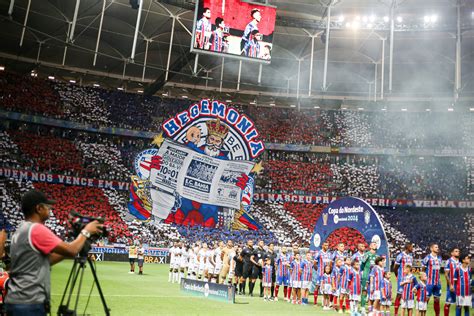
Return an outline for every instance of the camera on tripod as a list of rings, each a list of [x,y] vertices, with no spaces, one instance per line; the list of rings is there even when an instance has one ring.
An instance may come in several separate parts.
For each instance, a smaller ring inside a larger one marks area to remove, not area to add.
[[[100,223],[103,224],[106,219],[99,217],[85,216],[75,211],[71,211],[69,215],[69,221],[71,225],[71,231],[72,237],[76,238],[81,232],[85,227],[89,223],[96,220]],[[90,239],[94,241],[100,238],[106,238],[109,234],[104,226],[102,233],[92,235]]]

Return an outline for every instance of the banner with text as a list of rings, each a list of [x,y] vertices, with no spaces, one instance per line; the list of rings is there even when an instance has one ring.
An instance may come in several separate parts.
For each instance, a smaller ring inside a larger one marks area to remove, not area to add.
[[[44,182],[54,184],[62,184],[87,187],[108,188],[119,190],[129,190],[130,183],[111,180],[107,180],[88,178],[47,173],[43,172],[36,172],[24,170],[20,170],[0,167],[0,177],[12,178],[21,181]]]
[[[373,206],[388,207],[426,208],[474,208],[474,201],[443,200],[418,200],[396,199],[372,198],[362,198],[368,203]],[[310,204],[328,204],[341,197],[333,196],[305,195],[291,194],[266,193],[254,193],[254,201],[281,202],[288,202]]]
[[[182,197],[203,203],[238,209],[240,208],[241,198],[241,189],[235,185],[237,178],[243,174],[249,174],[255,164],[250,161],[242,161],[222,160],[199,153],[188,147],[165,139],[157,154],[162,157],[162,164],[160,169],[151,169],[150,179],[153,186],[160,187],[160,191],[165,192],[172,197],[174,202],[174,193],[176,192]],[[159,203],[160,199],[153,199],[153,203]]]
[[[235,303],[235,288],[231,285],[219,284],[183,278],[181,281],[181,290],[190,294],[201,297],[211,299],[223,301],[230,303]]]

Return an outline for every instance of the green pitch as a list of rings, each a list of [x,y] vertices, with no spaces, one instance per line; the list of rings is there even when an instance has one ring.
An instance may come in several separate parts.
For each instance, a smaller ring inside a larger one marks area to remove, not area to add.
[[[297,314],[337,315],[337,313],[329,311],[322,311],[321,307],[292,305],[282,300],[275,302],[265,302],[259,297],[248,297],[236,296],[236,304],[231,304],[185,295],[179,290],[178,284],[168,283],[168,265],[149,264],[144,266],[144,275],[129,274],[129,264],[116,262],[98,262],[96,266],[100,282],[112,315],[133,315],[137,316],[150,315],[245,315],[291,315]],[[52,314],[56,314],[61,298],[72,264],[71,259],[56,265],[52,269]],[[83,285],[79,301],[78,316],[83,314],[92,283],[92,275],[88,266],[85,272]],[[86,314],[91,315],[104,315],[96,287],[94,287]],[[433,316],[432,300],[430,301],[428,315]],[[255,293],[260,293],[258,284],[255,289]],[[455,315],[454,308],[451,306],[451,315]],[[442,308],[444,305],[444,294],[442,300]],[[312,304],[312,296],[309,300]],[[282,296],[282,289],[279,294]]]

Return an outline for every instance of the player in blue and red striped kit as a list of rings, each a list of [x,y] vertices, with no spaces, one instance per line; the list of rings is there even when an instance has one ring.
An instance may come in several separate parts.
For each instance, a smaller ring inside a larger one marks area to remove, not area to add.
[[[377,257],[375,260],[375,265],[372,269],[370,276],[370,295],[369,299],[373,301],[373,311],[377,314],[381,309],[380,301],[382,296],[381,293],[384,277],[384,269],[386,261],[385,257]]]
[[[406,309],[408,316],[412,316],[412,312],[414,307],[414,293],[413,289],[418,283],[415,277],[411,272],[412,266],[410,265],[406,265],[404,270],[405,276],[403,280],[400,284],[402,287],[402,298],[401,305],[402,311],[401,315],[404,316]]]
[[[351,264],[351,258],[347,257],[344,264],[341,268],[341,275],[339,285],[339,306],[340,310],[346,311],[350,310],[350,303],[349,299],[350,287],[349,288],[350,274],[352,269]],[[345,300],[345,304],[344,306],[344,302]]]
[[[459,264],[460,248],[454,247],[450,252],[451,257],[447,260],[445,265],[444,272],[446,280],[446,299],[444,307],[444,316],[449,316],[450,305],[456,303],[456,297],[454,285],[454,274]]]
[[[331,265],[327,264],[324,268],[324,273],[322,278],[321,279],[320,288],[322,289],[323,299],[324,297],[323,304],[323,310],[330,310],[330,305],[331,301],[330,300],[330,296],[332,292],[332,279],[331,275],[332,271],[331,269]]]
[[[432,296],[434,297],[434,302],[433,304],[436,316],[440,316],[440,302],[441,290],[440,275],[441,263],[442,259],[439,255],[439,248],[438,244],[433,243],[430,247],[431,253],[424,258],[422,263],[425,268],[425,272],[427,275],[427,289],[428,299]]]
[[[472,299],[471,286],[473,281],[471,280],[470,261],[470,255],[466,254],[460,255],[460,265],[456,269],[454,276],[456,296],[456,316],[461,316],[462,308],[464,308],[464,315],[469,316],[470,311],[469,310],[472,303]]]
[[[210,17],[211,19],[211,12],[209,8],[204,8],[203,10],[203,14],[201,19],[197,21],[196,27],[195,40],[195,46],[196,48],[208,50],[210,42],[209,44],[210,37],[212,33],[211,24]]]
[[[302,304],[307,305],[308,303],[309,290],[311,286],[312,277],[313,269],[313,265],[312,254],[309,252],[307,252],[305,257],[301,262],[301,288],[303,293],[302,294]]]
[[[264,290],[264,301],[271,300],[271,290],[272,282],[273,268],[271,265],[271,258],[267,257],[265,261],[265,265],[262,268],[262,283]]]
[[[339,291],[339,287],[342,271],[343,260],[339,258],[340,259],[336,259],[333,267],[331,276],[333,301],[333,308],[338,311],[338,305]]]
[[[350,306],[351,314],[357,314],[358,312],[358,305],[361,299],[362,287],[361,282],[360,261],[356,260],[352,262],[352,267],[351,272],[349,276],[350,284]]]
[[[427,305],[427,298],[428,300],[427,292],[427,288],[426,284],[427,278],[426,273],[422,272],[420,274],[420,279],[416,286],[415,285],[414,289],[416,292],[416,308],[418,312],[417,315],[420,316],[424,316],[426,315]]]
[[[404,249],[396,258],[394,266],[394,271],[397,278],[397,294],[394,305],[395,316],[398,316],[398,312],[400,305],[401,295],[402,291],[402,287],[400,284],[405,276],[403,271],[406,265],[413,265],[413,254],[412,256],[413,248],[413,243],[406,243]]]
[[[223,18],[219,17],[218,16],[215,20],[216,29],[212,32],[211,38],[210,43],[211,41],[211,51],[220,52],[224,51],[223,50],[224,44],[224,40],[223,42],[225,24]]]
[[[290,264],[290,283],[292,291],[292,303],[295,304],[299,304],[301,303],[300,298],[301,300],[301,267],[300,256],[299,252],[294,254],[292,260]]]
[[[314,299],[314,305],[317,305],[319,291],[320,291],[322,279],[324,275],[325,266],[331,264],[331,255],[329,251],[329,243],[325,241],[322,245],[322,249],[315,254],[314,259],[314,266],[317,268],[315,272],[314,270],[312,287]]]
[[[274,294],[275,301],[278,301],[278,297],[279,287],[283,285],[284,287],[284,299],[287,300],[288,295],[287,290],[288,292],[289,278],[289,256],[287,252],[287,248],[282,246],[280,253],[275,262],[276,266],[276,283],[275,287]]]
[[[392,291],[391,276],[391,272],[387,270],[384,274],[384,277],[382,285],[381,298],[381,308],[383,311],[382,313],[388,316],[390,315],[390,309],[392,297]]]

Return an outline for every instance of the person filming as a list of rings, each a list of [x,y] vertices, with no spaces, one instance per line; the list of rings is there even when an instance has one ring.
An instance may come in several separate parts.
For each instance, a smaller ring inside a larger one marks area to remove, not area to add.
[[[76,256],[81,250],[86,242],[92,235],[100,233],[104,226],[97,221],[93,221],[87,224],[75,240],[69,243],[63,241],[44,225],[48,219],[54,200],[48,200],[42,191],[30,190],[23,195],[21,201],[21,207],[25,220],[17,229],[12,238],[10,251],[11,257],[10,280],[7,287],[7,294],[5,299],[7,315],[12,316],[46,315],[49,311],[50,288],[50,266],[55,264],[67,257],[71,258]]]

